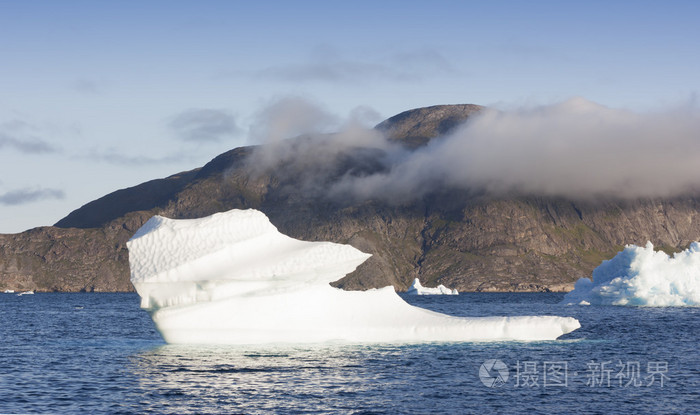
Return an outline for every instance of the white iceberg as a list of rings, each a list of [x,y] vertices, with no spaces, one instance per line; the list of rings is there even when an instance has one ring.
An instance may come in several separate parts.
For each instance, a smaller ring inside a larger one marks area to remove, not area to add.
[[[459,294],[458,290],[448,288],[441,284],[434,288],[425,287],[420,283],[419,278],[415,278],[413,283],[406,292],[407,294],[416,295],[457,295]]]
[[[149,312],[159,331],[167,343],[247,344],[266,343],[300,343],[333,341],[352,342],[484,341],[499,340],[551,340],[580,327],[579,321],[569,317],[537,316],[475,318],[460,318],[437,313],[409,305],[398,296],[392,287],[361,292],[351,292],[331,287],[329,283],[351,272],[370,256],[350,246],[326,242],[304,242],[279,233],[263,213],[253,210],[233,210],[201,219],[173,220],[158,216],[151,218],[128,243],[132,283],[142,299],[141,306]]]
[[[700,306],[700,243],[694,241],[688,249],[670,256],[661,251],[655,251],[652,243],[648,242],[645,247],[628,245],[612,259],[604,261],[593,272],[592,279],[580,278],[575,285],[574,290],[566,294],[563,304],[581,304],[585,302],[592,304],[605,305],[650,306]]]

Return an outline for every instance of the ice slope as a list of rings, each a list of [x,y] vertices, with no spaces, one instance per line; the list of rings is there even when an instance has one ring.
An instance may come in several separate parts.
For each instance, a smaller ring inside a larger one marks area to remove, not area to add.
[[[149,312],[162,336],[169,343],[232,344],[325,342],[329,341],[364,342],[479,341],[502,340],[549,340],[579,328],[579,321],[569,317],[535,316],[479,318],[460,318],[437,313],[406,304],[391,287],[361,292],[349,292],[334,288],[327,284],[351,272],[370,256],[350,246],[326,242],[304,242],[279,233],[263,213],[253,210],[233,210],[201,219],[173,220],[158,216],[152,218],[128,241],[131,281],[142,299],[141,306]]]
[[[670,256],[661,251],[655,251],[652,243],[648,242],[645,247],[628,245],[612,259],[605,261],[593,271],[592,280],[584,278],[578,280],[574,289],[565,296],[563,302],[567,304],[589,304],[644,306],[700,306],[700,243],[693,242],[688,249]]]
[[[413,283],[406,292],[407,294],[418,295],[459,295],[458,291],[455,289],[450,289],[441,284],[434,288],[426,287],[422,286],[418,278],[415,278]]]

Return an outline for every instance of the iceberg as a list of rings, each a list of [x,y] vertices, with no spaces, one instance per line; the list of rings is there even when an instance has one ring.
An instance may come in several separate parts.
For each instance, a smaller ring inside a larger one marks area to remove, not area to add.
[[[642,306],[700,306],[700,243],[694,241],[688,249],[670,256],[661,251],[655,251],[652,243],[648,242],[645,247],[628,245],[612,259],[603,261],[593,272],[592,279],[582,278],[577,281],[573,290],[564,297],[563,304],[584,304]]]
[[[230,210],[200,219],[174,220],[156,215],[142,226],[127,243],[132,282],[141,299],[141,307],[148,311],[164,340],[169,343],[214,344],[306,343],[315,342],[389,343],[440,341],[550,340],[581,327],[577,320],[569,317],[540,316],[463,318],[441,314],[409,305],[390,287],[359,292],[344,291],[328,285],[354,270],[370,256],[351,246],[327,242],[310,242],[293,239],[279,232],[262,212],[251,210]]]
[[[450,289],[441,284],[434,288],[426,287],[422,286],[418,278],[415,278],[413,283],[406,292],[407,294],[418,295],[459,295],[458,290],[454,289]]]

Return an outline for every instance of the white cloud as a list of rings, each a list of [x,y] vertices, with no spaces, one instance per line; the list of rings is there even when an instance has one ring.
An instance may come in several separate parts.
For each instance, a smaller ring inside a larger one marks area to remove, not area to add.
[[[336,190],[371,197],[392,194],[396,197],[411,197],[424,194],[436,187],[451,187],[486,190],[493,193],[520,193],[584,198],[604,196],[631,198],[675,195],[700,189],[700,115],[695,111],[640,113],[611,109],[577,98],[555,105],[504,112],[485,110],[449,136],[434,141],[428,146],[411,153],[391,167],[389,171],[362,178],[354,178],[337,185]]]
[[[256,147],[248,163],[249,168],[256,174],[264,173],[272,169],[285,179],[292,178],[297,181],[298,190],[307,193],[326,192],[342,161],[354,157],[358,149],[373,149],[380,150],[390,145],[379,132],[365,126],[369,122],[375,122],[379,115],[369,107],[358,107],[345,119],[333,115],[326,111],[319,105],[298,97],[288,97],[273,102],[258,113],[256,122],[251,129],[251,134],[261,146]],[[361,160],[362,156],[354,160]],[[377,153],[364,153],[372,155]]]
[[[700,190],[700,113],[693,107],[643,113],[607,108],[579,97],[555,105],[523,108],[505,111],[485,110],[448,135],[435,139],[427,146],[412,151],[388,143],[376,131],[354,123],[347,123],[335,135],[320,135],[317,121],[327,119],[322,108],[297,106],[298,113],[293,117],[269,117],[267,126],[276,138],[256,150],[255,164],[269,167],[277,165],[305,167],[313,172],[306,181],[324,189],[323,193],[333,197],[374,198],[400,202],[414,199],[438,189],[462,189],[484,191],[494,194],[531,194],[578,198],[615,197],[626,198],[675,196]],[[318,166],[334,164],[340,155],[355,147],[370,147],[379,151],[372,153],[374,168],[331,178],[322,176],[333,169],[318,170]],[[304,133],[312,133],[304,140],[279,140]],[[299,122],[292,129],[276,128],[280,125],[287,126],[290,120]]]

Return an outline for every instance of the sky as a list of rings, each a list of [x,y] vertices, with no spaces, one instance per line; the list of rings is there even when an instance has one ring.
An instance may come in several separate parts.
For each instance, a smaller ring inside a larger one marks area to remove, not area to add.
[[[347,120],[360,118],[368,126],[408,109],[439,104],[472,103],[512,111],[516,124],[523,108],[545,107],[553,111],[572,102],[632,115],[630,119],[643,120],[648,113],[692,112],[680,143],[694,138],[697,94],[700,90],[699,1],[598,1],[576,2],[546,1],[297,1],[293,2],[247,1],[0,1],[0,233],[12,233],[54,223],[81,205],[118,189],[199,167],[227,149],[264,142],[271,127],[261,124],[280,102],[304,102],[313,112],[301,111],[296,115],[304,118],[318,109],[327,130],[341,127]],[[660,128],[674,118],[655,116],[650,129]],[[603,148],[605,143],[598,139],[591,148]]]

